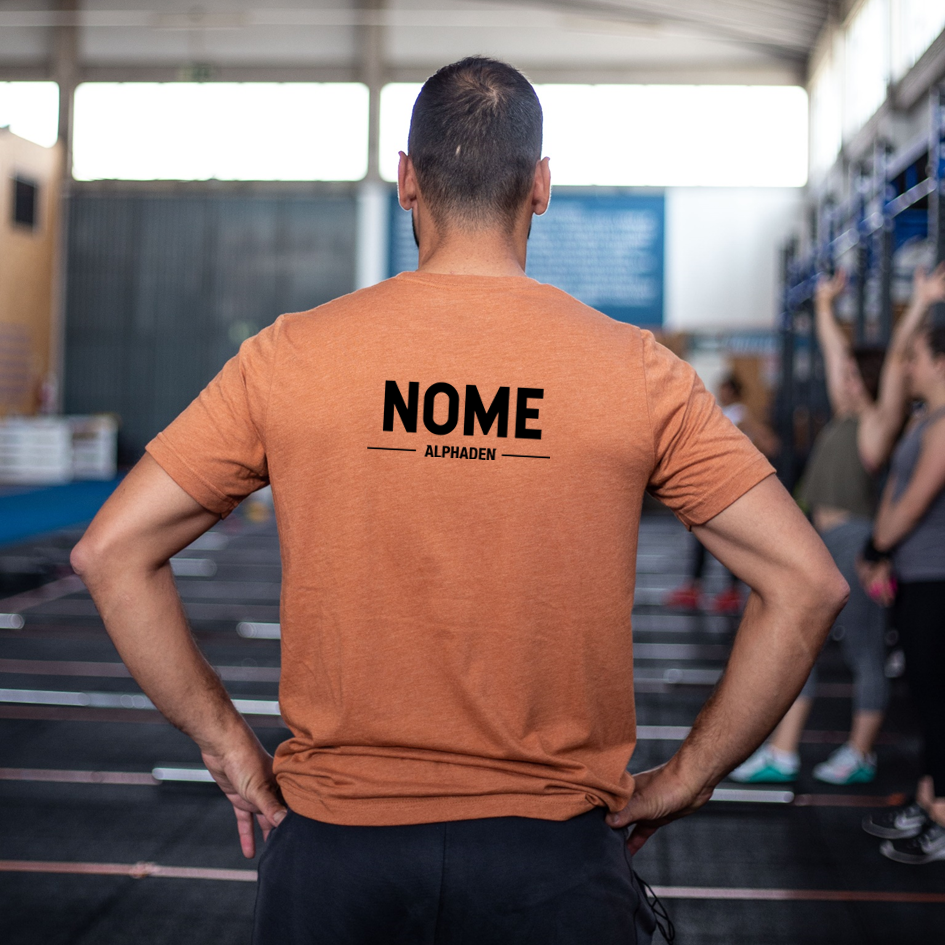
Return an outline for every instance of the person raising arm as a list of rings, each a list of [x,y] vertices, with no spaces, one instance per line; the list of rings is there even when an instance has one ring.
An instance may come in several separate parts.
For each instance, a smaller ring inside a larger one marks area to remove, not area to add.
[[[920,720],[924,744],[923,767],[914,802],[866,817],[862,826],[869,833],[882,838],[881,852],[890,858],[910,865],[945,859],[945,631],[945,327],[937,326],[920,331],[914,339],[907,370],[911,395],[924,402],[924,410],[914,418],[894,453],[891,470],[871,537],[864,550],[865,561],[860,564],[861,579],[866,588],[878,588],[885,603],[894,605],[895,625],[902,643],[910,692]]]
[[[905,381],[906,354],[911,335],[931,305],[945,297],[945,266],[940,266],[930,275],[920,268],[914,275],[912,300],[895,329],[887,353],[875,348],[852,349],[834,314],[835,303],[847,284],[842,270],[818,283],[815,301],[816,332],[823,354],[832,419],[818,436],[798,491],[800,500],[810,509],[811,519],[851,587],[850,601],[837,623],[842,627],[841,650],[854,679],[852,723],[848,741],[812,770],[816,779],[833,784],[867,783],[875,778],[876,758],[872,748],[883,721],[890,687],[885,674],[885,613],[856,580],[856,557],[871,528],[876,502],[875,475],[886,462],[905,419],[907,400]],[[736,782],[794,782],[799,772],[799,743],[816,694],[818,673],[815,666],[799,698],[765,746],[731,775]]]

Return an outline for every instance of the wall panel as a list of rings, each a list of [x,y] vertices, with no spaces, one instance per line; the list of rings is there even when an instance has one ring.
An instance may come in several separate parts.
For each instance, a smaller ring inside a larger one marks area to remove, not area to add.
[[[354,288],[356,203],[353,194],[271,193],[262,195],[212,192],[182,194],[138,188],[79,189],[70,199],[66,341],[65,408],[68,413],[115,412],[121,416],[120,457],[124,463],[136,461],[148,440],[176,416],[236,351],[241,341],[273,321],[282,312],[307,310]]]

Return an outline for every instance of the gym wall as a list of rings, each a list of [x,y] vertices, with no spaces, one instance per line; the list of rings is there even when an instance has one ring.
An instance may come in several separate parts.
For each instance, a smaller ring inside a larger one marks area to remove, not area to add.
[[[43,381],[55,368],[54,294],[56,290],[56,254],[58,231],[58,199],[61,157],[60,148],[45,148],[0,128],[0,417],[11,414],[34,414],[39,406]]]
[[[114,186],[77,186],[69,205],[68,267],[64,406],[67,413],[115,412],[120,415],[119,461],[128,464],[139,458],[146,443],[191,401],[246,339],[285,312],[305,310],[354,289],[356,206],[352,189],[332,186],[293,192],[284,188],[263,192],[195,184],[183,195],[180,185]]]

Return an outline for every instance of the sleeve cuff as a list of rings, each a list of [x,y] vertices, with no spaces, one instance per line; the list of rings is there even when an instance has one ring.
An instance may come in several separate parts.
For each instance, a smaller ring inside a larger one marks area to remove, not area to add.
[[[759,454],[730,476],[716,488],[703,495],[698,502],[684,512],[678,512],[677,516],[688,529],[705,524],[736,501],[761,482],[775,473],[774,467],[763,457]]]
[[[231,497],[224,494],[196,472],[167,442],[165,434],[161,433],[145,446],[146,451],[181,488],[205,509],[224,518],[232,512],[239,503]]]

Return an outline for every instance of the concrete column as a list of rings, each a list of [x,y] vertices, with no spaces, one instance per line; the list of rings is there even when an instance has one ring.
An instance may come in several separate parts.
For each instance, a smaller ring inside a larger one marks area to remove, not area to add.
[[[364,0],[363,13],[365,18],[359,28],[359,73],[369,92],[368,168],[365,180],[361,183],[358,198],[356,288],[371,286],[388,276],[388,224],[390,187],[381,181],[379,169],[380,113],[380,96],[385,80],[384,45],[385,36],[384,13],[384,0]]]
[[[57,9],[59,20],[53,33],[52,66],[52,73],[59,86],[59,120],[58,133],[60,145],[63,149],[63,175],[66,180],[71,180],[72,172],[72,145],[73,103],[75,89],[78,83],[78,0],[58,0]]]
[[[55,385],[54,409],[58,412],[63,412],[66,328],[66,291],[70,197],[73,167],[73,116],[74,94],[78,81],[78,30],[79,0],[57,0],[56,7],[59,19],[53,34],[52,73],[59,86],[59,109],[58,144],[61,154],[61,183],[59,197],[58,231],[54,252],[50,366]]]

